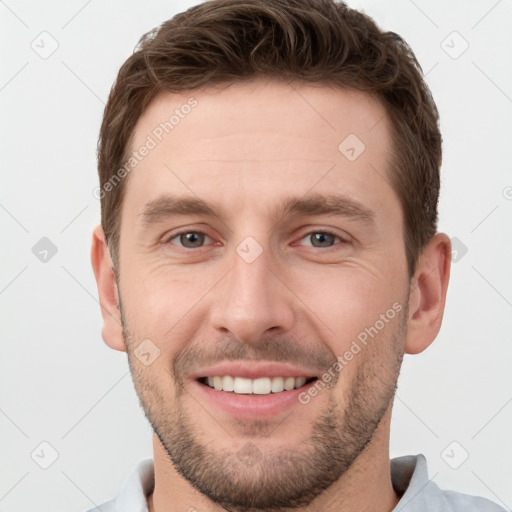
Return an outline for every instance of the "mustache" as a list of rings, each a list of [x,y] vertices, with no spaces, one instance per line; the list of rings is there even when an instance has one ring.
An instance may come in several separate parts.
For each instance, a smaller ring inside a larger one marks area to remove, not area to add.
[[[183,347],[173,358],[172,368],[175,378],[179,380],[183,376],[199,368],[208,366],[227,361],[252,361],[281,362],[308,368],[316,374],[320,374],[333,365],[337,360],[336,355],[327,348],[321,345],[300,343],[291,336],[265,336],[256,342],[246,343],[232,337],[220,339],[213,342],[194,342]]]

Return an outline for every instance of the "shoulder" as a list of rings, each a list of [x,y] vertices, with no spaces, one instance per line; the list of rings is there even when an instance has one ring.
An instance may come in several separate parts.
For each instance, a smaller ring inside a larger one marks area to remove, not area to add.
[[[96,507],[87,511],[88,512],[116,512],[115,501],[111,500]]]
[[[407,456],[391,460],[391,474],[394,490],[402,497],[393,512],[422,512],[431,511],[454,512],[506,512],[504,508],[484,498],[465,494],[449,490],[442,490],[428,475],[426,459],[423,455]]]
[[[442,497],[443,497],[449,510],[456,512],[505,512],[505,509],[493,502],[483,497],[473,496],[453,491],[445,491],[441,490]]]
[[[152,492],[154,485],[154,465],[152,459],[147,459],[139,462],[136,466],[124,481],[115,499],[104,503],[86,512],[147,512],[147,507],[146,496]]]

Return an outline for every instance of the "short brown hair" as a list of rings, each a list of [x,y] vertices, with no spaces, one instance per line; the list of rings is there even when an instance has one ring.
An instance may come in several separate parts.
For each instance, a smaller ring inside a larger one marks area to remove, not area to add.
[[[98,166],[101,190],[124,164],[136,122],[160,91],[181,92],[204,86],[237,82],[262,77],[323,83],[366,92],[383,103],[391,122],[393,142],[391,168],[388,178],[399,198],[405,219],[403,233],[409,273],[412,277],[419,254],[437,230],[437,209],[440,181],[439,174],[442,154],[438,112],[417,60],[407,43],[395,33],[382,31],[369,16],[333,0],[211,0],[195,6],[165,22],[142,37],[134,52],[121,67],[105,108],[98,144]],[[123,180],[101,196],[102,225],[114,262],[118,261],[120,217],[124,186]]]

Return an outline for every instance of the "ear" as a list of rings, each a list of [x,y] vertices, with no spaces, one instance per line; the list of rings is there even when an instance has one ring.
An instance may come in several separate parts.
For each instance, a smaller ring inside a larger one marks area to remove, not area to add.
[[[418,260],[417,268],[411,282],[411,289],[409,299],[409,309],[408,330],[405,347],[405,352],[409,354],[417,354],[426,349],[436,337],[441,327],[450,273],[451,257],[451,242],[447,235],[438,232],[424,249]]]
[[[121,316],[119,306],[119,294],[105,237],[102,227],[99,225],[93,230],[91,253],[91,261],[97,285],[99,298],[103,320],[103,324],[102,335],[103,339],[108,346],[116,350],[125,351],[126,349],[122,333]]]

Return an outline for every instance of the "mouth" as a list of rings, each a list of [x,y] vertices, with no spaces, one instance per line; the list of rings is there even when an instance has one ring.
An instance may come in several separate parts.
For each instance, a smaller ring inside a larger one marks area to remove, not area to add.
[[[263,396],[277,394],[295,390],[305,387],[317,379],[317,377],[303,377],[305,376],[293,377],[278,376],[270,377],[261,377],[253,379],[240,376],[224,375],[201,377],[197,379],[199,383],[217,391],[229,392],[238,395],[250,395]]]
[[[270,362],[240,361],[236,362],[224,362],[208,368],[204,368],[189,376],[190,389],[195,393],[195,397],[212,416],[228,417],[233,419],[250,421],[263,419],[278,420],[295,408],[304,406],[300,400],[302,393],[307,393],[309,388],[317,382],[319,377],[312,368],[301,367],[284,363]]]

